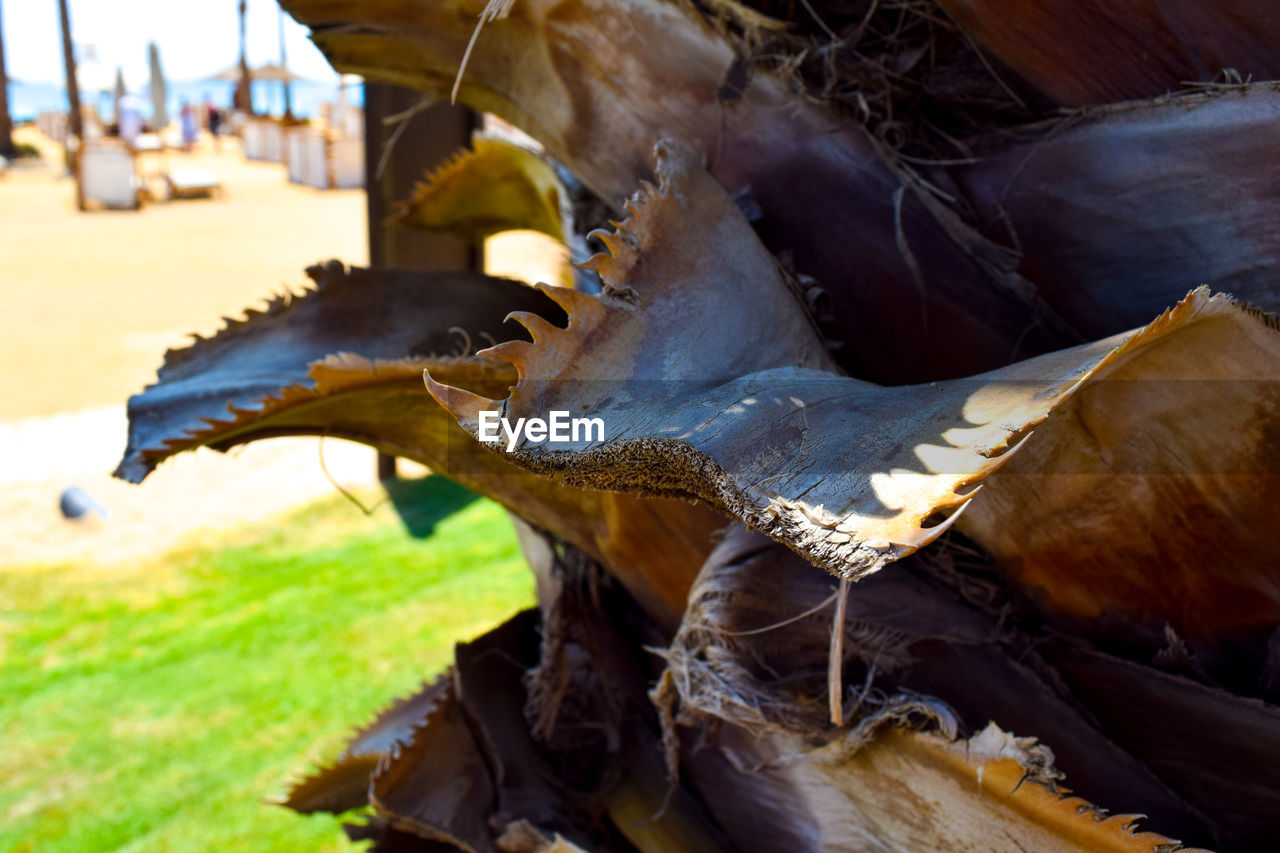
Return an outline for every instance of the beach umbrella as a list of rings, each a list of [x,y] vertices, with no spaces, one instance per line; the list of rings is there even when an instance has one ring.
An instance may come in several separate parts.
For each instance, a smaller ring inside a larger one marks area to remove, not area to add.
[[[274,63],[266,63],[251,71],[254,81],[288,82],[301,81],[306,79],[287,70],[284,66]]]
[[[240,68],[238,63],[204,79],[209,81],[224,82],[235,82],[239,80]]]
[[[290,81],[288,82],[305,81],[307,78],[296,75],[276,63],[266,63],[250,70],[253,82],[265,81],[274,82]],[[235,82],[239,80],[240,69],[238,64],[236,64],[204,79],[209,81],[226,82]]]
[[[109,65],[103,62],[98,56],[96,46],[91,44],[83,44],[81,48],[81,57],[77,63],[76,78],[79,92],[96,94],[113,92],[118,76]]]
[[[119,120],[120,104],[127,92],[127,89],[123,74],[122,68],[117,67],[113,92],[114,94],[112,101],[114,117],[117,124]]]
[[[266,63],[250,70],[251,83],[266,82],[288,83],[308,79],[294,74],[281,65],[273,63]],[[236,64],[205,79],[220,82],[237,82],[240,78],[240,65]]]
[[[283,63],[265,63],[253,72],[254,81],[262,81],[275,82],[281,85],[285,118],[292,117],[292,108],[290,90],[290,83],[306,79],[291,73]]]
[[[163,129],[169,125],[169,117],[167,111],[167,85],[161,65],[158,47],[155,42],[151,42],[148,47],[150,67],[150,96],[152,108],[152,126],[157,129]]]
[[[205,79],[209,81],[239,84],[242,72],[241,66],[239,62]],[[238,101],[233,94],[233,103],[239,106]],[[252,82],[252,73],[250,73],[250,82]]]

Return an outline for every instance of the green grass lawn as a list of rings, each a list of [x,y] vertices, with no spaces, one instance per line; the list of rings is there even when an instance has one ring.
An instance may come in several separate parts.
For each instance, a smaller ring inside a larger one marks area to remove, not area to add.
[[[351,728],[449,663],[454,641],[473,637],[532,601],[532,582],[503,511],[440,478],[428,478],[396,492],[407,520],[385,505],[368,519],[339,495],[213,544],[194,544],[139,566],[0,567],[0,850],[49,851],[352,850],[335,817],[303,817],[260,800],[281,793],[295,775],[338,754]]]

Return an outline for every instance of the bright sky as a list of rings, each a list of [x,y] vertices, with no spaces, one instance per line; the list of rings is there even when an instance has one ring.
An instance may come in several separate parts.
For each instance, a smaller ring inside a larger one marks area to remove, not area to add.
[[[234,64],[238,58],[238,0],[69,0],[73,40],[79,45],[94,44],[99,61],[108,69],[112,80],[116,66],[122,67],[129,88],[141,88],[149,79],[147,43],[154,40],[159,46],[162,69],[169,80],[190,80],[208,77]],[[63,82],[63,70],[57,0],[2,0],[5,63],[10,77],[25,82]],[[275,0],[247,0],[248,62],[253,65],[279,61],[278,6]],[[300,76],[323,81],[332,80],[336,74],[307,38],[307,29],[285,15],[285,41],[289,69]]]

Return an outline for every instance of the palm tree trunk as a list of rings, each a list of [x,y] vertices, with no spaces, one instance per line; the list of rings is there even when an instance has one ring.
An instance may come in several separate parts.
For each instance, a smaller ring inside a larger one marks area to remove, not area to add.
[[[251,80],[247,62],[246,45],[246,0],[241,0],[238,7],[239,19],[239,41],[240,45],[239,60],[239,80],[236,87],[233,101],[236,108],[246,113],[252,113]]]
[[[137,481],[171,454],[285,434],[342,435],[413,459],[504,504],[515,518],[540,605],[457,650],[451,671],[365,728],[334,764],[299,784],[287,802],[302,811],[371,808],[372,850],[633,851],[919,850],[1174,851],[1184,842],[1231,852],[1273,848],[1280,821],[1280,582],[1273,521],[1280,489],[1280,321],[1272,236],[1280,179],[1272,150],[1280,113],[1275,77],[1280,31],[1250,11],[1264,0],[1114,1],[1105,14],[1071,0],[1031,4],[997,0],[706,0],[282,0],[337,68],[494,113],[539,140],[540,149],[484,138],[433,170],[386,226],[477,235],[522,228],[560,236],[567,255],[596,238],[605,250],[581,261],[571,287],[525,285],[472,274],[315,266],[305,295],[280,297],[167,358],[156,383],[130,401],[130,441],[118,475]],[[553,439],[555,418],[573,413],[599,427]],[[538,427],[495,444],[494,419]],[[385,195],[370,181],[371,215],[386,217]]]
[[[76,70],[76,62],[73,45],[67,0],[59,0],[59,9],[67,93],[69,109],[69,132],[79,140],[83,139],[83,126]]]
[[[287,61],[284,30],[284,10],[278,10],[280,61],[281,70],[287,72]],[[282,81],[284,116],[285,120],[292,119],[291,84],[287,77]]]
[[[12,139],[12,124],[10,116],[8,100],[8,79],[4,56],[2,13],[0,10],[0,156],[10,157],[15,153],[15,149]]]

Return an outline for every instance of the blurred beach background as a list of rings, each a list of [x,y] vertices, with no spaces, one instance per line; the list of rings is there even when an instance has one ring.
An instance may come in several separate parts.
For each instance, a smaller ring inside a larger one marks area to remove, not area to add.
[[[238,0],[201,0],[195,3],[174,3],[167,0],[123,0],[106,4],[100,0],[70,0],[68,7],[82,100],[106,117],[112,114],[117,70],[123,78],[126,91],[149,97],[150,72],[148,44],[157,43],[167,84],[169,115],[176,116],[181,102],[202,103],[207,96],[220,106],[230,106],[234,82],[210,79],[237,64],[239,48]],[[6,0],[2,5],[5,63],[9,77],[9,112],[15,121],[32,121],[41,110],[67,110],[58,7],[56,0]],[[308,39],[307,29],[282,14],[274,0],[247,0],[245,12],[245,56],[250,68],[281,61],[282,48],[287,67],[301,79],[293,84],[293,113],[301,117],[314,117],[319,103],[333,100],[340,77]],[[254,111],[279,116],[284,110],[280,86],[263,82],[253,85]],[[360,102],[360,87],[348,85],[348,94]]]
[[[9,92],[11,114],[15,122],[33,122],[42,111],[65,111],[67,107],[65,87],[61,83],[11,80]],[[170,115],[177,116],[181,103],[203,104],[207,99],[222,105],[230,104],[234,83],[204,80],[169,80],[167,102]],[[315,116],[320,104],[333,101],[339,86],[339,78],[332,74],[332,79],[322,80],[301,79],[291,83],[292,110],[296,116],[304,118]],[[263,81],[253,87],[254,109],[259,113],[280,117],[284,112],[283,93],[279,85]],[[101,115],[108,118],[114,114],[114,91],[87,93],[85,103],[96,107]],[[349,79],[344,88],[346,97],[355,107],[363,104],[363,88]],[[144,85],[129,87],[126,77],[127,90],[149,100],[149,89]],[[143,117],[150,117],[150,109],[145,109]]]
[[[305,267],[330,258],[367,265],[370,215],[364,188],[293,176],[279,151],[253,154],[235,131],[214,137],[203,119],[191,144],[176,145],[182,103],[231,108],[234,82],[210,79],[238,66],[240,24],[236,0],[181,4],[156,0],[72,0],[68,3],[84,111],[99,118],[97,146],[114,147],[115,76],[150,109],[148,45],[156,43],[166,77],[167,127],[155,128],[156,147],[131,154],[140,202],[129,209],[79,209],[64,138],[48,131],[67,110],[57,0],[3,0],[0,10],[13,142],[24,153],[0,173],[0,611],[0,851],[205,850],[353,850],[334,816],[301,817],[269,803],[299,775],[335,757],[351,728],[440,670],[456,642],[477,635],[532,600],[532,584],[502,509],[402,460],[399,481],[379,482],[375,453],[365,446],[312,438],[275,438],[224,454],[202,449],[167,462],[140,487],[110,477],[126,442],[126,399],[153,381],[166,349],[210,333],[278,291],[306,285]],[[253,113],[229,124],[303,133],[321,151],[360,132],[361,80],[339,76],[272,0],[248,0],[246,62],[252,68],[288,61],[293,124],[274,122],[284,111],[283,86],[268,80],[252,85]],[[533,280],[555,277],[564,259],[538,237],[513,233],[487,241],[485,271]],[[190,200],[146,192],[148,181],[181,173],[210,175],[218,191]],[[76,516],[64,512],[69,489],[89,509]],[[338,104],[357,112],[338,128]]]

